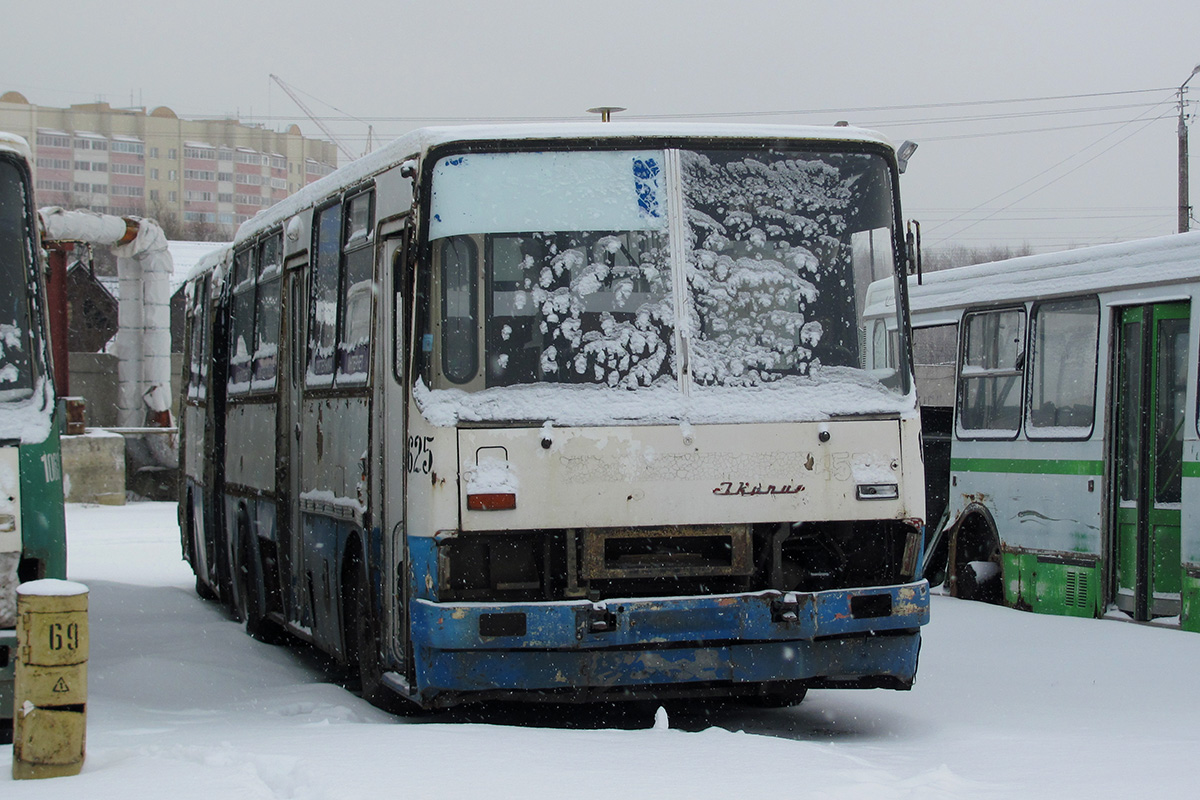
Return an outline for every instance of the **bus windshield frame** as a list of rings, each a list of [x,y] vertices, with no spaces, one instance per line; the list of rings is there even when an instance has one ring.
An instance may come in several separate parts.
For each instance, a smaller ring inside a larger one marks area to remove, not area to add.
[[[889,276],[896,286],[903,271],[895,168],[886,147],[857,142],[706,139],[650,142],[528,143],[499,142],[451,145],[431,152],[426,163],[426,269],[417,293],[428,305],[419,322],[417,373],[431,389],[481,390],[525,385],[578,384],[633,390],[655,387],[750,387],[776,383],[844,380],[848,371],[896,398],[910,394],[909,360],[898,353],[885,368],[867,369],[863,312],[869,283]]]
[[[35,311],[30,302],[30,294],[36,287],[34,241],[34,228],[31,212],[29,177],[24,167],[23,159],[0,149],[0,244],[3,248],[0,252],[0,401],[9,402],[27,399],[34,394],[38,375],[38,361],[34,346]]]

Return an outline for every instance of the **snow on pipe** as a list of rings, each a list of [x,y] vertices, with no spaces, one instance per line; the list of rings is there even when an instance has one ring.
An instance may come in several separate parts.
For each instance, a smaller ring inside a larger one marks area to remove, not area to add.
[[[46,208],[39,211],[45,240],[111,245],[117,258],[120,293],[116,347],[118,359],[118,424],[123,427],[139,427],[146,423],[146,407],[157,417],[169,412],[171,395],[170,277],[174,268],[164,233],[154,221],[135,217],[118,217],[87,211],[69,211],[59,208]]]

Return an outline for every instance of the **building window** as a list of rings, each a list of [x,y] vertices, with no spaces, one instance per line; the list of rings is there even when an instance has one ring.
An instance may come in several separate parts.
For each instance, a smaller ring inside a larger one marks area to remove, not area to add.
[[[44,133],[37,134],[37,146],[42,147],[71,148],[71,139],[65,135],[59,135]]]
[[[178,156],[177,149],[171,147],[168,151],[168,160],[177,160]]]
[[[142,156],[144,152],[144,144],[137,142],[114,140],[111,147],[112,152],[117,152],[133,154]]]

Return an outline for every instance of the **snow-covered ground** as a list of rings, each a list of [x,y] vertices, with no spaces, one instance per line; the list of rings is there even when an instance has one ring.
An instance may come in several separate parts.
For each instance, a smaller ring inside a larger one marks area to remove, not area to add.
[[[667,707],[670,728],[654,727],[655,707],[642,705],[606,709],[495,706],[399,719],[378,711],[330,681],[310,653],[254,642],[216,606],[195,597],[191,572],[180,560],[174,504],[140,503],[122,507],[68,506],[70,578],[91,588],[91,643],[88,751],[83,773],[76,777],[14,783],[9,776],[10,746],[0,746],[0,797],[13,799],[252,798],[480,797],[491,798],[907,798],[1119,798],[1196,796],[1195,761],[1200,749],[1200,636],[1147,626],[1034,615],[935,596],[916,688],[909,693],[814,691],[799,708],[772,711],[733,706]]]

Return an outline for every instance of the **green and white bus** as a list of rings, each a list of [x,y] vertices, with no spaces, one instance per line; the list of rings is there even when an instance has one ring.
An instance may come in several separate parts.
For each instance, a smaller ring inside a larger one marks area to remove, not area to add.
[[[1112,616],[1200,630],[1200,444],[1197,407],[1200,347],[1200,232],[968,266],[909,278],[915,374],[923,417],[929,520],[943,519],[940,531],[930,537],[925,574],[933,581],[946,580],[950,593],[1040,612],[1093,617]],[[889,300],[877,304],[875,343],[883,343],[896,315],[884,316]],[[886,346],[871,350],[877,361],[889,358]]]
[[[65,530],[62,474],[59,445],[60,423],[50,361],[44,280],[36,214],[33,203],[29,147],[24,139],[0,132],[0,741],[11,740],[14,667],[16,658],[16,588],[20,582],[46,577],[65,578]]]

